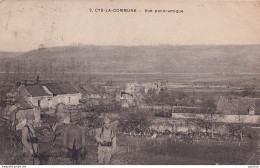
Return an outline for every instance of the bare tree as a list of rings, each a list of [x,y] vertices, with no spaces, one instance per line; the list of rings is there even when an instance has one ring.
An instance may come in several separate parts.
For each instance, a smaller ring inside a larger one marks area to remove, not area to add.
[[[213,139],[214,137],[214,133],[216,125],[216,121],[221,117],[224,116],[220,113],[217,113],[216,109],[217,109],[216,101],[215,101],[213,97],[209,97],[205,99],[204,100],[204,101],[202,105],[202,109],[204,109],[204,111],[205,115],[204,120],[209,120],[211,124],[211,135]]]
[[[242,104],[239,102],[236,103],[233,103],[234,107],[235,106],[232,110],[232,114],[237,115],[238,121],[236,129],[236,131],[239,135],[240,136],[240,140],[243,140],[243,135],[244,127],[244,123],[243,125],[244,119],[242,118],[242,114],[243,116],[245,112],[244,112],[242,108],[239,107],[243,106],[243,102]]]

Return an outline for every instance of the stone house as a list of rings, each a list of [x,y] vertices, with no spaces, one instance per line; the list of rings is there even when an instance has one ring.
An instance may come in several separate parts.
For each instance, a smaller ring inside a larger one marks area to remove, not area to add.
[[[45,88],[40,85],[36,84],[31,84],[33,85],[21,85],[18,89],[19,95],[23,97],[23,99],[27,101],[28,102],[33,106],[36,106],[42,108],[49,108],[51,104],[51,102],[53,95],[52,93],[48,92]]]
[[[62,83],[54,83],[42,84],[22,85],[17,89],[19,93],[24,99],[24,100],[28,101],[31,105],[36,106],[43,109],[46,108],[51,108],[49,107],[55,108],[57,104],[62,103],[66,105],[75,105],[79,104],[79,100],[82,98],[82,94],[70,83],[69,82],[66,82]]]
[[[69,82],[66,82],[62,83],[51,83],[43,85],[42,86],[46,91],[47,92],[52,94],[53,96],[50,100],[49,108],[50,107],[54,107],[58,104],[60,103],[64,103],[66,105],[77,105],[79,104],[79,100],[82,99],[82,93],[79,92],[74,85]]]

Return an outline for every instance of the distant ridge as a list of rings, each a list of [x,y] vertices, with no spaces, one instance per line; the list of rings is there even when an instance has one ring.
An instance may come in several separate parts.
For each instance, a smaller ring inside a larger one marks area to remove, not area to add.
[[[260,45],[206,45],[172,46],[168,45],[154,46],[104,46],[85,45],[81,46],[74,46],[54,47],[38,50],[34,50],[23,53],[0,52],[0,72],[16,72],[18,61],[19,63],[19,71],[23,72],[34,71],[38,71],[43,73],[47,73],[50,71],[57,73],[62,72],[81,72],[118,73],[260,73]]]
[[[6,58],[15,57],[19,55],[23,54],[23,52],[0,52],[0,58]]]

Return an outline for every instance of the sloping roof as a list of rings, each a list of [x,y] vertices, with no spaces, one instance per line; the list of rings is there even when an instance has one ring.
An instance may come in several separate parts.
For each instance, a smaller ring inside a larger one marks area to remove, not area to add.
[[[30,103],[23,98],[18,96],[17,95],[16,100],[20,105],[21,106],[20,109],[24,110],[28,109],[32,109],[33,107]]]
[[[68,82],[63,82],[65,83],[54,83],[44,84],[46,85],[43,85],[47,87],[49,91],[53,93],[53,95],[71,94],[79,93],[79,92],[72,84]]]
[[[88,94],[95,93],[95,90],[89,85],[83,85],[82,87]]]
[[[78,91],[84,95],[86,95],[88,93],[82,86],[78,85],[74,85]]]
[[[43,86],[35,84],[33,85],[28,85],[26,86],[26,90],[28,91],[31,96],[32,94],[32,97],[45,96],[51,96],[41,87]]]

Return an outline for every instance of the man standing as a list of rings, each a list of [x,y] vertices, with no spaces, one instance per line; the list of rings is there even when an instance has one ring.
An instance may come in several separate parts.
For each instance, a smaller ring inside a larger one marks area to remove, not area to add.
[[[22,138],[23,150],[25,157],[25,164],[31,165],[32,164],[36,164],[36,156],[38,152],[38,138],[36,137],[35,130],[33,126],[33,121],[35,120],[34,113],[32,112],[27,112],[25,116],[26,120],[26,123],[22,130]]]
[[[104,120],[103,127],[96,130],[96,137],[95,135],[96,140],[98,143],[98,152],[97,150],[98,158],[98,163],[101,164],[110,164],[111,157],[114,153],[116,148],[116,135],[110,123],[110,119],[105,117]]]
[[[85,133],[84,128],[81,127],[78,123],[78,116],[73,115],[70,117],[70,121],[71,123],[65,128],[64,137],[64,145],[67,149],[69,158],[71,159],[74,164],[81,164],[81,155],[84,151],[85,143]]]

